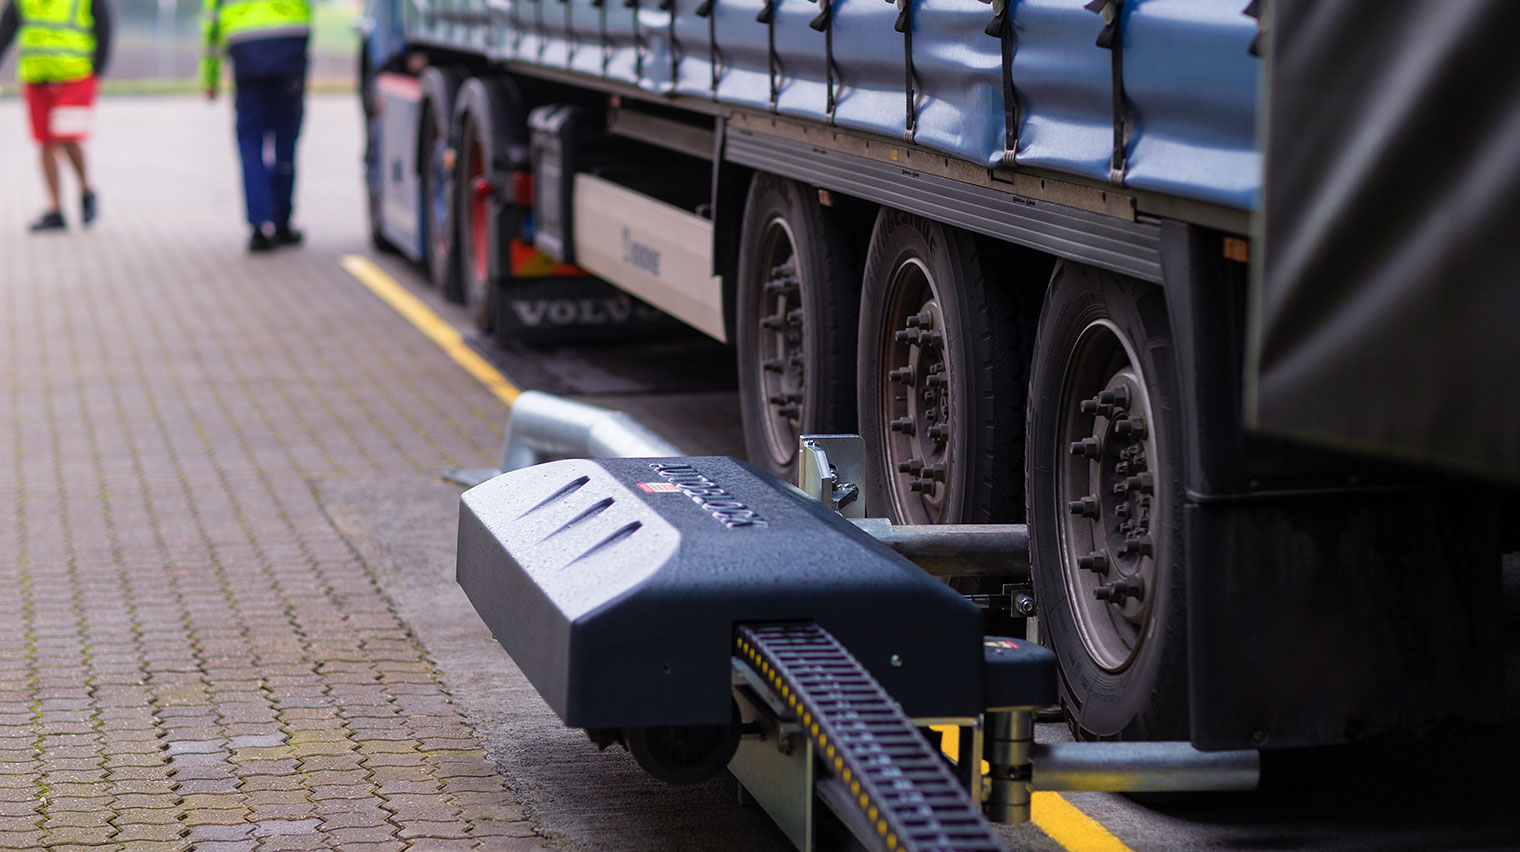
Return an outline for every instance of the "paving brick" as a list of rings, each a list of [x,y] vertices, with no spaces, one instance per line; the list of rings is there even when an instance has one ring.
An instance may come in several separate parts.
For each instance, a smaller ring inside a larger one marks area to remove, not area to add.
[[[181,128],[186,146],[227,148],[222,134],[198,140],[189,101],[103,103],[99,120],[122,122],[91,165],[126,198],[147,199],[113,226],[49,242],[0,226],[0,255],[11,274],[0,279],[0,500],[17,509],[0,517],[0,637],[26,637],[27,645],[0,641],[0,847],[34,849],[84,844],[96,852],[238,852],[330,848],[396,852],[411,838],[415,848],[465,848],[527,825],[419,647],[351,547],[314,501],[310,482],[357,476],[422,474],[495,456],[503,411],[493,397],[338,267],[339,254],[363,236],[344,201],[318,213],[330,192],[306,208],[320,231],[353,235],[255,261],[241,255],[241,227],[197,157],[180,160],[176,181],[156,179],[129,156],[164,126]],[[0,223],[32,189],[30,172],[0,169]],[[302,181],[338,180],[352,194],[352,174],[308,172]]]

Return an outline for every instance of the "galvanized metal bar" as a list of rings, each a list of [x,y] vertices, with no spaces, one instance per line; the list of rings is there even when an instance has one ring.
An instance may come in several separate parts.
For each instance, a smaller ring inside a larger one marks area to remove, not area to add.
[[[1133,792],[1221,791],[1256,789],[1260,777],[1260,757],[1256,750],[1203,752],[1184,742],[1081,742],[1081,743],[1033,744],[1030,789],[1042,791]]]
[[[1029,536],[1027,526],[1022,524],[932,525],[895,525],[882,518],[853,519],[859,528],[935,576],[997,576],[1027,578],[1029,567]]]
[[[685,456],[684,452],[626,413],[566,399],[539,391],[526,391],[517,398],[512,407],[500,463],[500,471],[521,469],[554,458],[628,458]]]

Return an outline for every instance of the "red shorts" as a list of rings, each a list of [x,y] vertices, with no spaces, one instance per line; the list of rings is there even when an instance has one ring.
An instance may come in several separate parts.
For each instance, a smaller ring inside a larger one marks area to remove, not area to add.
[[[25,84],[24,88],[30,114],[32,132],[35,140],[40,143],[83,140],[88,136],[92,120],[92,112],[97,86],[97,79],[93,76],[70,82]]]

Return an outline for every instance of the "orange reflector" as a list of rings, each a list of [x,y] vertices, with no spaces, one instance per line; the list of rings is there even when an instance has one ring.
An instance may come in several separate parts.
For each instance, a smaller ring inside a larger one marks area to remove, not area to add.
[[[513,277],[530,278],[574,276],[587,275],[585,271],[575,266],[560,263],[537,249],[519,240],[513,240],[510,244],[511,273]]]
[[[1225,237],[1223,243],[1223,253],[1225,258],[1236,262],[1245,263],[1249,262],[1249,242],[1244,239],[1233,237]]]

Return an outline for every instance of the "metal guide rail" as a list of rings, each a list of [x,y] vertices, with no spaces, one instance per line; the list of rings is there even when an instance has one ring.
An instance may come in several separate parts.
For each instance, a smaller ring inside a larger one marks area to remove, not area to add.
[[[866,847],[890,850],[954,850],[958,852],[997,852],[1002,848],[975,802],[899,706],[864,668],[832,635],[814,623],[740,626],[736,643],[740,657],[760,674],[798,719],[824,767],[848,790],[848,802],[824,801],[857,812],[837,814]]]

